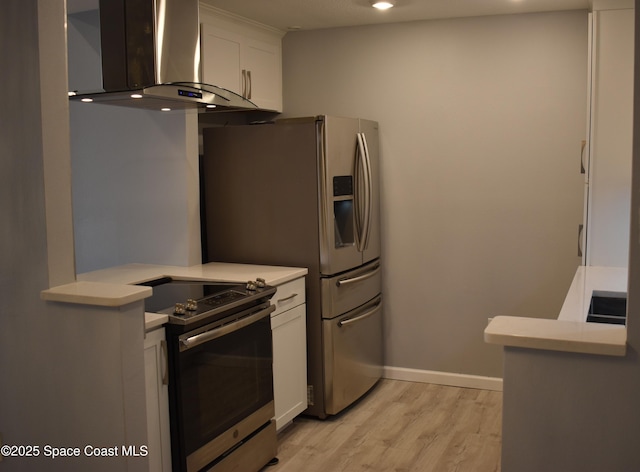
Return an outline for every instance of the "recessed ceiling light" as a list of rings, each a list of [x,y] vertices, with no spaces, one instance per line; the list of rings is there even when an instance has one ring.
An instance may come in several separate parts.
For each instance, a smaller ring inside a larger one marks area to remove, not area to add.
[[[161,111],[171,111],[171,108],[161,108]]]
[[[377,9],[382,10],[386,10],[393,7],[396,3],[392,0],[389,0],[385,1],[376,1],[372,2],[372,6]]]
[[[82,98],[81,101],[83,102],[90,103],[88,102],[93,102],[93,99],[91,98]]]
[[[142,98],[142,95],[140,94],[133,94],[132,93],[131,98],[138,99]]]
[[[212,104],[208,104],[207,103],[206,108],[216,108],[216,105]]]

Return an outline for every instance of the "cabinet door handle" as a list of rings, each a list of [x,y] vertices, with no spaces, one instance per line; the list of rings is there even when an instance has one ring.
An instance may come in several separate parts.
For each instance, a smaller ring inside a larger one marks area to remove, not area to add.
[[[163,360],[162,364],[163,368],[162,373],[162,385],[168,385],[168,364],[167,345],[165,340],[161,340],[161,349]]]
[[[284,302],[290,300],[294,298],[299,295],[297,293],[293,293],[293,294],[287,297],[280,299],[277,300],[277,304],[278,303]]]
[[[582,235],[584,227],[584,224],[579,224],[578,239],[578,257],[582,257],[583,255],[582,242]]]
[[[247,74],[248,90],[246,99],[247,98],[250,99],[252,98],[252,84],[251,71],[249,70],[248,69]]]
[[[581,144],[581,148],[580,165],[580,171],[581,175],[586,173],[586,169],[584,165],[584,158],[587,141],[583,140]]]
[[[247,84],[247,72],[244,68],[242,71],[242,92],[241,96],[246,98]]]

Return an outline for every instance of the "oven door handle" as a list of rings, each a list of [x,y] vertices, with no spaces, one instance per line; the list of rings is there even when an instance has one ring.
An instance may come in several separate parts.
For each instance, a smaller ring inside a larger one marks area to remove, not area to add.
[[[268,307],[255,313],[208,331],[180,340],[181,344],[180,351],[185,351],[201,344],[218,338],[236,331],[270,315],[277,308],[273,305],[269,305]]]

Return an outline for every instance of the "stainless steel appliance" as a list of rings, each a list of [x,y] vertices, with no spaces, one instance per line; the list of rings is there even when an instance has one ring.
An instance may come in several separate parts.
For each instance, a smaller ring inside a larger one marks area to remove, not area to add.
[[[169,314],[169,323],[166,328],[169,365],[169,395],[172,467],[174,471],[206,471],[225,472],[230,471],[257,472],[276,456],[276,432],[274,418],[273,375],[273,362],[270,314],[275,308],[269,301],[277,289],[260,283],[244,285],[173,280],[168,277],[145,283],[153,288],[153,296],[146,300],[145,311]]]
[[[374,121],[327,116],[280,120],[272,123],[203,129],[204,155],[202,160],[203,200],[203,245],[205,261],[222,261],[307,267],[307,325],[309,414],[322,418],[339,412],[369,390],[382,375],[382,313],[378,177],[378,125]]]
[[[178,109],[196,109],[200,112],[211,112],[234,109],[255,110],[257,106],[240,95],[214,85],[200,83],[200,29],[198,0],[99,0],[100,39],[100,55],[102,63],[102,90],[85,89],[73,91],[70,99],[157,110],[165,108]]]

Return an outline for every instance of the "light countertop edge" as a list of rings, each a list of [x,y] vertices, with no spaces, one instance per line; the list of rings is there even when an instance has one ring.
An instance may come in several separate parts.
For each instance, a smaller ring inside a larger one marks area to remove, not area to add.
[[[168,315],[155,313],[145,312],[145,331],[149,332],[161,327],[168,321]]]
[[[592,295],[594,291],[621,292],[627,292],[627,286],[628,272],[627,268],[615,267],[591,266],[579,266],[577,269],[558,316],[557,320],[576,321],[586,321]]]
[[[270,285],[280,285],[307,275],[308,268],[226,263],[213,262],[201,265],[186,267],[162,265],[140,264],[135,263],[79,274],[75,282],[41,291],[41,298],[48,301],[111,307],[121,306],[144,299],[152,295],[152,287],[134,285],[167,276],[178,279],[235,282],[244,282],[261,277]],[[150,331],[163,325],[167,320],[168,316],[145,312],[145,330]]]
[[[133,284],[145,282],[166,276],[186,280],[202,280],[224,282],[245,282],[249,280],[254,280],[259,277],[264,278],[268,285],[279,285],[306,275],[308,272],[308,268],[227,263],[213,262],[205,264],[185,267],[162,265],[138,264],[130,264],[81,274],[77,275],[77,280],[106,282],[122,284]]]
[[[495,316],[484,331],[484,340],[488,343],[514,347],[613,356],[626,356],[626,326],[586,322],[591,297],[594,291],[627,292],[627,269],[619,267],[587,266],[578,266],[557,319],[548,319],[511,316]]]
[[[79,281],[59,286],[48,289],[41,292],[41,298],[48,301],[61,302],[109,307],[117,307],[141,300],[151,296],[152,292],[150,287],[146,287],[131,285],[97,282]]]
[[[514,347],[548,350],[612,356],[626,356],[626,330],[624,326],[582,322],[508,316],[495,316],[484,331],[484,340],[488,343]]]

